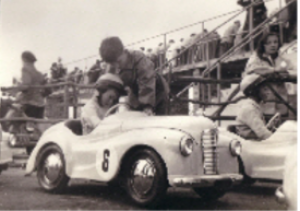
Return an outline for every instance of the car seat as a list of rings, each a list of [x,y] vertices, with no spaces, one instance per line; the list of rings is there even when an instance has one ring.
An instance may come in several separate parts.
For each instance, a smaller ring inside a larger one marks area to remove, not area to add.
[[[237,134],[237,132],[236,125],[228,125],[227,128],[228,131],[233,133],[236,134]]]
[[[69,128],[73,133],[77,135],[81,135],[83,134],[83,130],[82,126],[81,121],[76,119],[77,120],[69,120],[65,122],[65,126]]]

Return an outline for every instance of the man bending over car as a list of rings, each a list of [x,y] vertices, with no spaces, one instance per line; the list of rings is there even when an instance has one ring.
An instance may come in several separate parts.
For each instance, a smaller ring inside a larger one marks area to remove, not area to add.
[[[157,114],[158,115],[162,115],[166,113],[166,106],[168,98],[169,88],[164,78],[159,73],[154,70],[154,63],[140,51],[129,50],[125,49],[121,40],[117,37],[108,37],[102,41],[99,51],[100,51],[100,55],[105,62],[112,66],[112,69],[117,70],[114,73],[120,76],[125,86],[129,88],[132,92],[129,96],[129,105],[135,110],[142,111],[149,115]]]

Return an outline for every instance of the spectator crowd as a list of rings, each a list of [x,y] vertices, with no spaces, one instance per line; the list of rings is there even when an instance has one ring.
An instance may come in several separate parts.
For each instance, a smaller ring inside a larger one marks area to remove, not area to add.
[[[243,24],[238,20],[236,20],[225,29],[223,36],[222,36],[216,31],[209,32],[206,28],[198,33],[191,33],[189,37],[181,38],[177,41],[171,39],[166,43],[166,47],[162,42],[157,45],[157,47],[150,48],[140,47],[141,52],[154,63],[155,69],[161,69],[166,68],[169,64],[173,67],[210,60],[221,56],[233,47],[238,45],[249,33],[250,17],[252,17],[252,24],[253,28],[257,27],[268,18],[267,13],[267,9],[263,0],[238,0],[237,4],[246,9],[251,3],[256,3],[253,7],[253,16],[250,15],[251,9],[247,10],[246,18]],[[91,66],[89,70],[85,72],[76,67],[72,72],[68,73],[66,68],[62,64],[62,59],[59,57],[58,62],[54,62],[51,67],[51,77],[50,81],[54,82],[67,81],[71,81],[75,83],[80,83],[91,84],[95,83],[100,76],[107,72],[107,65],[104,61],[96,60],[95,64]],[[280,34],[280,26],[282,29],[282,41],[286,43],[296,39],[297,33],[297,1],[289,6],[286,10],[275,16],[272,21],[265,25],[266,30],[260,33],[257,37],[253,39],[253,48],[256,49],[259,41],[263,35],[263,33],[270,32],[275,32]],[[241,49],[237,50],[236,49],[235,54],[240,54],[249,51],[251,48],[249,43]],[[275,10],[269,15],[272,16],[278,10]],[[287,4],[292,0],[286,0]]]

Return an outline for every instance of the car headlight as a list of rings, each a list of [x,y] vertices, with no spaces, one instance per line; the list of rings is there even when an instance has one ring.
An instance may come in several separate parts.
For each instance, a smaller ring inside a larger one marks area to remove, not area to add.
[[[238,156],[240,155],[242,150],[242,146],[240,142],[241,141],[233,140],[232,140],[230,144],[230,150],[232,155],[234,156]]]
[[[192,142],[194,142],[192,138],[188,136],[184,136],[181,140],[180,143],[180,147],[179,145],[181,153],[183,156],[187,156],[190,155],[193,151],[193,147],[194,143]]]

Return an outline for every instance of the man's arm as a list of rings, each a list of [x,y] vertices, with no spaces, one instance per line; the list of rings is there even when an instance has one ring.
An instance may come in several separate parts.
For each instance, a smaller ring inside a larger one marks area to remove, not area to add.
[[[140,61],[137,68],[137,81],[139,90],[138,91],[138,98],[140,105],[141,103],[143,107],[150,107],[154,108],[155,106],[156,86],[156,73],[154,69],[154,65],[152,61],[143,55],[143,57]]]

